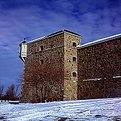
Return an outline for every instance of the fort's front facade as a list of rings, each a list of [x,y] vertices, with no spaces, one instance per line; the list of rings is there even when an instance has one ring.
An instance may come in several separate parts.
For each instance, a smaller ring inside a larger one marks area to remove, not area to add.
[[[73,32],[67,30],[63,30],[52,34],[42,38],[39,38],[28,43],[25,42],[21,43],[21,57],[25,64],[24,77],[22,89],[22,100],[25,102],[42,102],[45,100],[51,101],[68,100],[73,100],[91,98],[95,98],[112,97],[121,96],[121,34],[117,35],[83,45],[80,44],[81,36]]]

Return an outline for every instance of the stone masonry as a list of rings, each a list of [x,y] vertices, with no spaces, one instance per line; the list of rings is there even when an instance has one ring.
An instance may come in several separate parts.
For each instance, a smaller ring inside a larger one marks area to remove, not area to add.
[[[121,36],[117,36],[117,37],[110,38],[109,40],[105,40],[104,42],[100,42],[100,43],[87,46],[83,46],[80,48],[78,48],[78,81],[78,99],[100,98],[113,97],[117,97],[121,96]]]
[[[42,39],[38,39],[34,41],[27,44],[27,56],[25,60],[24,81],[22,91],[22,100],[25,102],[41,102],[45,100],[51,101],[58,100],[73,100],[77,99],[77,79],[78,81],[77,72],[77,51],[76,46],[80,44],[80,36],[77,34],[65,30],[50,35]]]
[[[121,96],[121,34],[96,41],[84,45],[80,45],[81,36],[73,32],[67,30],[63,30],[52,34],[45,37],[36,39],[27,43],[23,42],[24,46],[27,44],[27,57],[25,52],[22,59],[25,63],[24,76],[22,90],[22,102],[36,102],[53,101],[72,100],[83,99],[96,98],[117,97]],[[23,50],[25,49],[20,49]]]

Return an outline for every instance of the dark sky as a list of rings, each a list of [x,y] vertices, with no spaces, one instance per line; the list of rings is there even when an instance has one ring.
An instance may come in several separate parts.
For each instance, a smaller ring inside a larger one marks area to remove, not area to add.
[[[82,42],[80,43],[85,43],[89,42],[105,37],[121,33],[121,0],[0,0],[0,85],[2,84],[6,85],[6,87],[13,83],[15,83],[23,71],[24,64],[23,63],[19,58],[19,43],[26,37],[29,41],[36,38],[47,35],[60,30],[67,29],[71,31],[76,32],[82,36]]]

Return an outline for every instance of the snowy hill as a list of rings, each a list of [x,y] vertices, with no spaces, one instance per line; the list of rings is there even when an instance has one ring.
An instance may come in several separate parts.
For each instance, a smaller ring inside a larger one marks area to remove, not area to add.
[[[121,121],[121,98],[110,98],[106,99],[97,99],[87,100],[71,101],[53,102],[43,103],[33,104],[29,103],[25,104],[15,104],[17,105],[11,104],[0,104],[0,121]]]

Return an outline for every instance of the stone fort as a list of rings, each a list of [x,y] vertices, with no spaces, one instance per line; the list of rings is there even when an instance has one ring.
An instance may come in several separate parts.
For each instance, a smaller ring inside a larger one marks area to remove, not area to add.
[[[121,96],[121,34],[116,35],[105,38],[88,43],[82,45],[80,44],[81,40],[81,36],[78,34],[67,30],[64,30],[51,34],[47,36],[36,39],[29,42],[23,41],[20,45],[20,57],[25,64],[24,70],[24,74],[22,86],[22,102],[38,102],[51,101],[74,100],[81,99],[104,98],[117,97]]]

